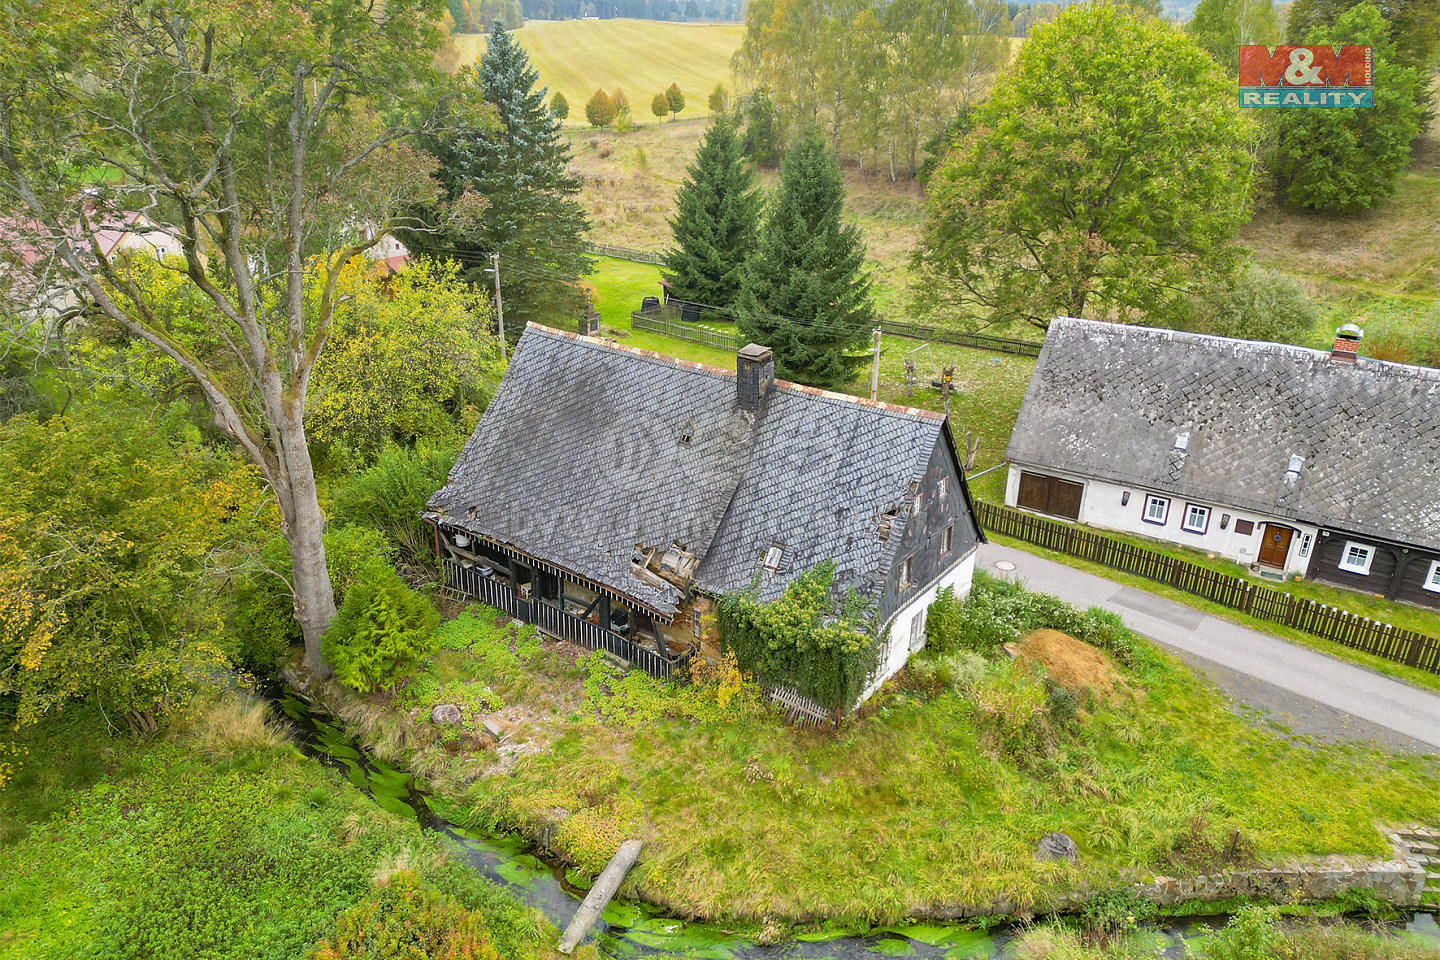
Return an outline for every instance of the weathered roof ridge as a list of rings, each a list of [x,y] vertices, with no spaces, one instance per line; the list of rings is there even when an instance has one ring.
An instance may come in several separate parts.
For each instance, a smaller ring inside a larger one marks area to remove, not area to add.
[[[657,352],[622,344],[610,338],[589,336],[549,327],[542,324],[531,322],[526,325],[543,334],[564,338],[666,364],[677,368],[694,370],[734,378],[738,375],[735,370],[686,360]],[[880,401],[778,379],[773,382],[775,387],[824,399],[855,404],[888,413],[935,420],[945,420],[944,413]]]
[[[1292,356],[1308,356],[1313,359],[1330,359],[1330,351],[1295,345],[1152,327],[1073,317],[1056,317],[1051,325],[1073,326],[1092,329],[1098,332],[1137,339],[1143,336],[1155,340],[1205,342],[1240,345],[1254,353],[1269,353]],[[1365,370],[1380,374],[1413,377],[1417,379],[1440,382],[1440,369],[1373,358],[1361,354],[1355,362],[1346,364],[1346,368]]]

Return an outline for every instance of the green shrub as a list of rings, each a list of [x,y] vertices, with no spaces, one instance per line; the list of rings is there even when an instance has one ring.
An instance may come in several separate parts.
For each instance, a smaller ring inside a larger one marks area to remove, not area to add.
[[[258,670],[271,670],[301,638],[300,628],[293,615],[293,601],[289,586],[291,561],[284,538],[277,536],[265,544],[245,573],[236,580],[231,597],[232,611],[230,621],[238,646],[238,657],[245,665]],[[390,570],[392,551],[379,531],[362,526],[342,526],[329,529],[324,534],[327,564],[337,604],[341,604],[351,586],[363,577],[379,575]]]
[[[311,955],[312,960],[388,960],[393,957],[408,960],[435,960],[464,957],[468,960],[500,960],[484,917],[466,910],[452,899],[421,883],[413,872],[407,870],[395,873],[379,886],[375,895],[339,916],[334,937],[324,940]]]
[[[928,609],[925,627],[927,647],[940,654],[958,650],[960,641],[960,631],[963,620],[963,603],[955,594],[953,587],[946,587],[939,591],[935,600]]]
[[[368,572],[366,577],[350,589],[323,639],[323,650],[340,681],[363,693],[391,687],[395,682],[413,671],[420,661],[432,649],[439,618],[429,600],[407,587],[391,569]]]
[[[433,529],[419,517],[430,495],[445,484],[457,454],[453,446],[424,444],[411,448],[390,444],[381,450],[372,466],[349,477],[334,491],[330,506],[331,517],[339,524],[363,525],[376,529],[409,560],[433,557]]]
[[[1116,936],[1134,931],[1140,923],[1154,915],[1156,908],[1154,904],[1128,890],[1099,891],[1086,902],[1080,910],[1084,937],[1089,942],[1103,946]]]
[[[1192,304],[1193,318],[1186,324],[1191,331],[1218,336],[1303,345],[1310,339],[1320,320],[1320,313],[1303,286],[1291,276],[1251,265],[1229,279],[1212,284],[1195,297]]]
[[[755,582],[747,590],[726,594],[718,604],[718,623],[721,642],[735,655],[741,669],[766,682],[787,687],[830,709],[847,708],[854,704],[879,665],[873,613],[852,588],[839,604],[830,596],[836,564],[829,559],[800,574],[787,585],[781,597],[762,605],[755,598]]]
[[[1234,915],[1226,926],[1212,934],[1206,944],[1205,956],[1210,960],[1272,960],[1276,955],[1276,949],[1282,938],[1277,926],[1277,913],[1273,907],[1247,906]]]

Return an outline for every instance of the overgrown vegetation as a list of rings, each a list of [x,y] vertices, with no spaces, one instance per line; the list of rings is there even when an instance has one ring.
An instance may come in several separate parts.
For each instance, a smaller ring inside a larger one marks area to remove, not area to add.
[[[431,649],[439,617],[430,601],[404,584],[393,570],[370,568],[347,593],[324,638],[324,651],[333,666],[338,680],[362,693],[391,688],[397,681],[409,677],[418,663]]]
[[[723,646],[734,653],[740,668],[774,685],[788,688],[832,710],[846,710],[856,703],[878,666],[878,649],[873,616],[863,599],[851,589],[838,601],[832,594],[835,564],[827,560],[791,578],[780,597],[767,602],[757,601],[758,581],[746,590],[724,596],[718,604],[718,627]]]
[[[32,759],[0,797],[0,958],[39,960],[102,957],[108,960],[188,960],[193,957],[294,960],[328,939],[332,951],[340,942],[365,948],[329,956],[452,957],[415,937],[412,952],[397,955],[395,913],[387,908],[400,895],[416,899],[409,920],[465,918],[458,929],[484,938],[500,957],[528,960],[551,958],[556,932],[532,911],[449,855],[438,840],[375,807],[372,801],[282,741],[259,705],[246,705],[229,693],[199,710],[193,724],[173,726],[163,737],[142,741],[109,737],[100,718],[83,712],[31,728],[23,742]]]
[[[386,754],[426,772],[449,818],[471,826],[516,828],[544,841],[584,870],[597,870],[625,837],[648,837],[641,863],[633,873],[639,894],[682,914],[782,920],[829,916],[887,922],[936,904],[989,905],[998,898],[1041,905],[1071,885],[1120,888],[1126,871],[1182,872],[1305,854],[1389,855],[1372,822],[1430,822],[1440,817],[1440,802],[1427,786],[1440,771],[1432,758],[1390,756],[1355,747],[1307,747],[1248,726],[1195,674],[1109,620],[983,577],[962,607],[985,607],[1022,632],[1042,626],[1084,634],[1109,655],[1118,681],[1108,693],[1062,686],[1031,662],[992,655],[997,638],[944,652],[925,652],[836,733],[784,727],[772,706],[743,682],[707,680],[699,692],[617,669],[472,608],[462,629],[420,672],[436,678],[423,704],[443,694],[459,704],[464,690],[489,691],[505,705],[466,711],[467,726],[486,715],[506,733],[500,748],[468,738],[448,744],[433,725],[351,700],[343,709],[351,726]],[[1034,844],[1048,830],[1069,833],[1079,845],[1079,864],[1035,860]]]

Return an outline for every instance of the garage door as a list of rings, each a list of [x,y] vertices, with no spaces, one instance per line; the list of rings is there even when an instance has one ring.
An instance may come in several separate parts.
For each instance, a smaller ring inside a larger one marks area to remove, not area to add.
[[[1043,475],[1022,472],[1017,502],[1020,507],[1076,521],[1079,515],[1083,485]]]

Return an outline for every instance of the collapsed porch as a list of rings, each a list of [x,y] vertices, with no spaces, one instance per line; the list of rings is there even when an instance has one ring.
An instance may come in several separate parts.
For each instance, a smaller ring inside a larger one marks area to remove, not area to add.
[[[662,617],[645,605],[490,539],[436,525],[437,553],[442,566],[445,587],[463,596],[476,599],[538,629],[552,638],[571,641],[591,650],[604,650],[662,680],[683,674],[700,643],[677,640],[674,630],[666,632]]]

